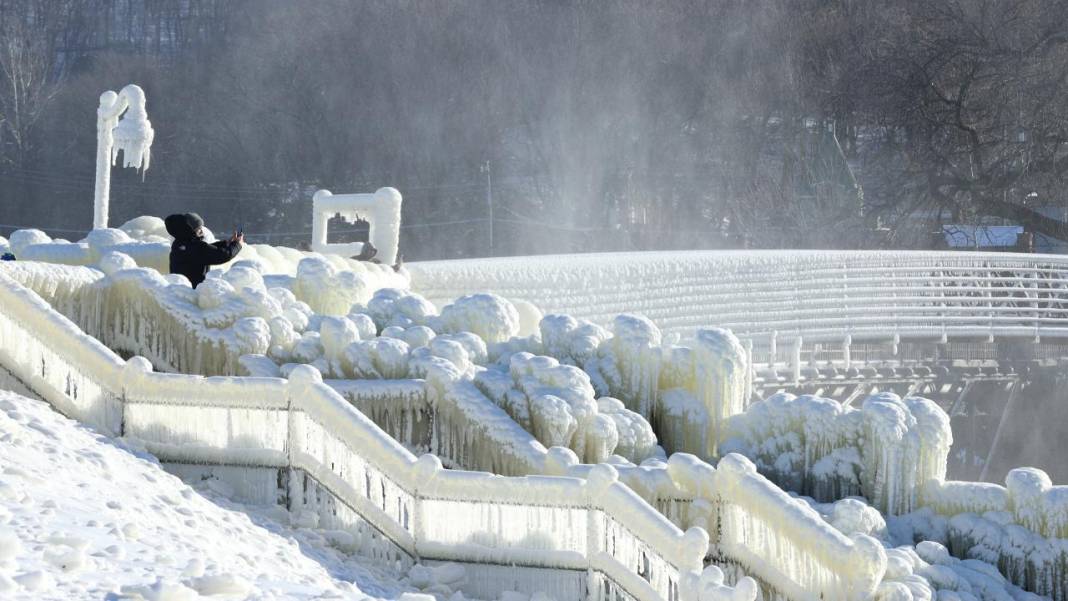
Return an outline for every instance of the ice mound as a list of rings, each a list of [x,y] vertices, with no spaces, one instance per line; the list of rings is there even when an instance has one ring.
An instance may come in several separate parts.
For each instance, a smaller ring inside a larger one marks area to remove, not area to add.
[[[368,281],[363,275],[350,270],[340,270],[324,258],[312,256],[301,260],[297,268],[296,279],[293,285],[293,292],[297,298],[307,303],[317,313],[328,315],[346,315],[354,303],[366,302],[371,295],[372,291]]]
[[[587,374],[577,367],[561,364],[554,358],[523,353],[517,353],[510,356],[507,366],[496,365],[476,373],[474,380],[478,389],[513,418],[518,424],[546,446],[562,446],[573,450],[581,460],[591,463],[603,462],[614,454],[618,454],[636,463],[659,453],[652,428],[641,416],[626,409],[617,399],[598,399]]]
[[[756,581],[749,577],[740,577],[733,587],[726,584],[724,573],[718,566],[710,565],[703,570],[699,575],[687,575],[685,585],[680,586],[681,591],[685,591],[680,597],[680,601],[756,601],[760,596],[760,590]]]
[[[13,232],[8,241],[8,246],[18,259],[23,257],[26,249],[29,245],[43,244],[51,242],[51,238],[43,231],[35,229],[24,229]]]
[[[171,239],[166,230],[164,219],[154,216],[140,216],[126,222],[118,228],[128,235],[130,238],[143,241],[156,242],[162,241],[168,243]]]
[[[129,243],[134,240],[121,229],[105,228],[91,230],[84,240],[90,248],[98,252],[102,252],[103,250],[117,245]]]
[[[562,363],[583,367],[595,354],[602,343],[612,336],[607,330],[586,320],[578,320],[568,315],[560,315],[552,314],[541,319],[538,329],[545,354],[556,358]]]
[[[440,326],[436,330],[446,333],[469,331],[479,336],[488,344],[505,342],[518,335],[520,330],[519,313],[511,302],[499,296],[491,294],[475,294],[459,298],[442,310],[439,321]]]
[[[920,485],[931,479],[944,480],[947,458],[952,439],[948,417],[933,402],[919,398],[901,399],[889,392],[867,398],[860,409],[845,407],[836,401],[812,396],[774,395],[749,407],[745,412],[731,417],[726,421],[726,437],[719,452],[739,452],[751,458],[768,477],[786,489],[827,501],[859,494],[870,500],[879,510],[892,515],[907,513],[919,505]]]
[[[100,259],[97,266],[101,271],[110,276],[121,270],[137,268],[137,263],[130,257],[122,253],[112,251],[108,251],[103,254]]]

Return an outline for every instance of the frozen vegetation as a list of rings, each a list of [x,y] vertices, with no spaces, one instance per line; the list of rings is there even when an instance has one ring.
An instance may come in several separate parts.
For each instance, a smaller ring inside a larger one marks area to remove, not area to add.
[[[1015,600],[1065,598],[1067,495],[1038,470],[1015,470],[1004,487],[946,481],[946,461],[952,441],[947,415],[931,401],[881,393],[849,407],[831,399],[777,395],[750,405],[754,365],[751,342],[721,328],[691,328],[684,341],[642,314],[601,312],[592,321],[563,313],[544,314],[524,293],[476,264],[416,265],[411,287],[405,273],[322,255],[264,247],[213,273],[198,289],[154,269],[151,246],[165,244],[153,219],[141,218],[72,245],[49,240],[38,232],[17,232],[7,244],[59,266],[21,261],[1,266],[0,341],[34,349],[27,358],[1,353],[6,366],[68,413],[107,427],[120,427],[166,461],[289,470],[288,513],[368,542],[357,551],[405,565],[406,585],[448,598],[458,577],[447,569],[406,565],[416,552],[467,562],[464,591],[499,589],[502,576],[484,563],[589,568],[594,598],[610,597],[616,585],[634,598],[750,599]],[[613,260],[608,279],[660,268],[683,282],[707,264],[669,265],[658,256]],[[528,275],[563,298],[574,286],[573,275],[606,259],[580,259],[578,271],[535,265]],[[527,582],[501,598],[533,601],[577,595],[574,581],[553,577],[541,590]],[[20,287],[30,288],[96,339],[136,357],[124,363]],[[264,499],[275,494],[270,470],[262,482],[243,481],[232,493]],[[427,274],[439,269],[462,294],[441,298],[439,287],[422,296]],[[469,289],[490,277],[501,295]],[[244,376],[207,379],[153,372],[153,368],[185,374]],[[722,259],[771,266],[758,255]],[[716,565],[701,568],[705,546]],[[393,543],[383,545],[374,533],[388,533]],[[629,301],[644,309],[641,290]]]

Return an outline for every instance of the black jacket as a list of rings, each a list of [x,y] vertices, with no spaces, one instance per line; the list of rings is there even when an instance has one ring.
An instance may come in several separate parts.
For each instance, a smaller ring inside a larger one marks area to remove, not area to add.
[[[169,215],[165,220],[167,230],[175,239],[172,244],[169,261],[170,273],[185,275],[195,289],[204,280],[211,265],[218,265],[231,261],[241,248],[239,243],[227,240],[209,244],[194,234],[203,224],[203,220],[195,213]]]

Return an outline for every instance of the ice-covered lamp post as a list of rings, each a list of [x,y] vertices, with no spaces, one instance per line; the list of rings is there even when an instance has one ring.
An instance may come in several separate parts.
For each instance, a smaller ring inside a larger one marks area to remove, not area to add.
[[[147,117],[145,94],[139,86],[131,84],[126,86],[118,93],[108,90],[101,95],[97,113],[98,140],[93,229],[107,228],[110,181],[110,169],[118,155],[118,151],[124,151],[123,167],[148,170],[150,162],[150,149],[155,134]]]

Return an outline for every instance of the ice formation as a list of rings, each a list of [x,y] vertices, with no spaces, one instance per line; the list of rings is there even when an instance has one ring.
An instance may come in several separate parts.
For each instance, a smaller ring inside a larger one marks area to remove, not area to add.
[[[929,400],[917,398],[901,399],[889,392],[867,398],[859,410],[843,406],[834,400],[808,396],[796,397],[790,394],[777,394],[728,419],[726,440],[721,446],[721,452],[739,452],[753,459],[763,472],[784,488],[825,501],[858,494],[868,498],[881,511],[891,514],[908,513],[919,506],[920,486],[930,480],[944,481],[952,435],[947,415]]]
[[[12,234],[7,245],[18,260],[37,261],[58,264],[95,266],[106,252],[119,252],[132,258],[138,266],[150,268],[165,274],[169,272],[169,254],[172,241],[159,217],[143,216],[128,221],[118,228],[95,229],[84,239],[74,243],[59,239],[54,240],[40,230],[19,230]],[[348,291],[353,294],[341,310],[343,315],[352,303],[365,302],[375,290],[386,287],[407,288],[409,281],[406,269],[396,273],[390,266],[357,261],[336,255],[326,255],[300,251],[290,248],[256,244],[245,244],[235,261],[254,265],[260,272],[283,279],[296,277],[301,262],[305,259],[326,262],[329,266],[310,270],[309,277],[322,281],[320,271],[330,271],[346,283]],[[326,300],[326,306],[335,308],[344,303]],[[233,263],[214,268],[213,271],[226,271]],[[214,240],[213,234],[205,227],[206,240]],[[306,282],[302,285],[307,289],[311,284]]]
[[[488,294],[476,294],[459,298],[444,308],[437,322],[441,331],[446,333],[468,331],[480,336],[487,344],[505,342],[519,333],[519,313],[510,302],[499,296]]]
[[[1064,495],[1035,472],[1016,472],[1005,490],[943,482],[949,430],[943,413],[924,400],[871,397],[857,410],[823,399],[778,397],[747,407],[750,350],[726,330],[702,330],[683,346],[640,315],[617,315],[607,329],[575,317],[541,313],[529,303],[473,294],[441,309],[402,286],[340,287],[342,294],[318,293],[350,265],[335,258],[302,255],[283,272],[256,258],[236,262],[194,291],[179,281],[132,265],[145,263],[115,247],[159,243],[151,219],[83,242],[99,270],[18,265],[0,268],[0,339],[28,349],[26,361],[0,352],[0,359],[67,412],[99,412],[92,422],[125,428],[164,458],[245,472],[269,465],[267,477],[243,483],[239,494],[277,495],[278,469],[294,469],[287,491],[295,522],[337,528],[336,540],[375,540],[371,553],[402,563],[416,552],[467,561],[469,584],[492,582],[484,562],[566,565],[591,576],[593,596],[612,596],[615,585],[635,599],[680,597],[685,599],[752,598],[746,583],[727,591],[713,569],[698,577],[701,530],[678,531],[698,525],[712,536],[713,555],[731,575],[741,566],[776,593],[794,599],[1028,599],[980,559],[1000,564],[1013,582],[1038,591],[1063,581],[1061,539]],[[124,363],[52,314],[47,336],[26,336],[18,327],[42,328],[34,316],[47,312],[4,278],[12,278],[42,292],[56,307],[99,330],[110,345],[146,355],[160,368],[172,357],[187,372],[191,360],[258,377],[196,379],[152,372],[150,363],[138,357]],[[95,359],[75,370],[62,348],[89,345]],[[834,503],[823,515],[772,483]],[[203,343],[203,333],[233,340],[223,358]],[[563,600],[575,587],[554,577],[548,596]],[[663,459],[650,423],[662,434],[665,448],[696,453]],[[532,476],[514,479],[441,468],[441,460],[451,467]],[[397,442],[441,455],[417,460]],[[453,523],[426,522],[428,515],[465,516]],[[66,246],[24,235],[26,245]],[[192,346],[167,332],[194,333]],[[5,315],[19,316],[25,326],[4,322]],[[888,517],[855,498],[861,493]],[[530,587],[516,597],[542,598]],[[46,367],[42,376],[33,375],[39,358]],[[102,311],[106,299],[124,308]],[[724,454],[716,468],[703,461]],[[983,512],[969,517],[954,508]]]
[[[507,365],[479,371],[473,379],[479,390],[500,407],[525,430],[531,433],[546,447],[559,446],[570,448],[587,463],[600,463],[617,454],[637,463],[658,453],[655,436],[650,425],[640,415],[625,408],[620,401],[607,397],[597,398],[587,374],[577,367],[561,364],[553,358],[523,352],[510,355]]]
[[[352,222],[361,217],[369,223],[369,240],[378,251],[377,258],[388,266],[396,262],[398,254],[402,198],[400,193],[394,188],[381,188],[373,194],[345,194],[335,195],[327,190],[319,190],[313,195],[312,238],[312,247],[315,251],[323,253],[333,253],[351,256],[359,254],[363,248],[363,243],[339,244],[328,244],[327,224],[330,218],[339,214]]]
[[[722,437],[726,418],[744,410],[749,400],[750,371],[746,352],[733,334],[723,329],[701,329],[697,333],[692,347],[665,344],[656,325],[642,316],[623,314],[615,318],[607,336],[590,323],[571,328],[570,318],[559,320],[561,327],[553,324],[551,342],[556,347],[563,347],[568,356],[587,359],[582,363],[601,392],[622,399],[626,406],[644,416],[663,434],[665,448],[670,452],[691,452],[710,459],[717,455],[717,446]],[[584,351],[597,340],[596,352]]]

